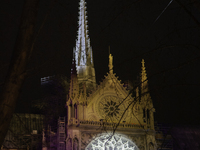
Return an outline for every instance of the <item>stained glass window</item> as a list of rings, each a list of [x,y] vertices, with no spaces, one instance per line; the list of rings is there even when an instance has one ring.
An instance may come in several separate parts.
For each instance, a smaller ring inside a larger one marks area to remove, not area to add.
[[[139,150],[139,149],[134,142],[131,141],[131,140],[120,134],[113,134],[115,135],[109,134],[102,134],[98,136],[95,139],[90,142],[86,148],[86,150]]]

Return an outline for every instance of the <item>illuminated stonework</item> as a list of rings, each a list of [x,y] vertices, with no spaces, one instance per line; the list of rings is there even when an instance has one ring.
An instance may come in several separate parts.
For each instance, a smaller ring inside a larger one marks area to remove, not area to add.
[[[104,133],[106,134],[102,134],[94,139],[94,140],[90,142],[88,146],[87,145],[86,150],[139,150],[139,149],[134,142],[133,142],[129,139],[124,136],[123,136],[119,134],[114,134],[112,137],[112,134],[108,134]]]
[[[108,95],[110,96],[105,96],[100,99],[98,103],[98,107],[97,109],[102,119],[103,118],[107,120],[107,121],[109,120],[114,122],[118,122],[118,121],[121,117],[126,107],[124,103],[120,104],[120,103],[123,99],[118,98],[120,97],[114,96]],[[126,113],[124,116],[124,120],[126,117]]]
[[[136,84],[138,86],[135,91],[128,88],[119,80],[113,70],[113,55],[109,55],[108,73],[103,77],[105,77],[97,86],[96,81],[92,50],[90,43],[86,8],[86,4],[85,0],[80,0],[78,23],[78,29],[76,42],[76,46],[74,47],[73,64],[73,68],[71,76],[70,88],[66,103],[67,109],[66,144],[66,149],[69,150],[139,150],[148,150],[152,148],[156,150],[154,123],[154,119],[153,114],[154,110],[152,100],[148,88],[148,83],[144,60],[142,60],[142,70]],[[113,136],[109,136],[109,134],[102,134],[96,135],[105,131],[112,133],[113,129],[118,133]]]

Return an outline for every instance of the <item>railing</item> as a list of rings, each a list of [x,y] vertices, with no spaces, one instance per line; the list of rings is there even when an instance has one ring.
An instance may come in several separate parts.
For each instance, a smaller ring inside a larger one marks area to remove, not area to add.
[[[130,123],[120,123],[119,126],[118,123],[115,123],[103,121],[95,121],[83,120],[73,119],[71,120],[70,120],[68,125],[84,125],[99,126],[114,127],[115,127],[118,125],[118,127],[121,128],[138,128],[136,129],[141,128],[142,130],[145,126],[145,124],[141,124],[140,126],[140,124]]]

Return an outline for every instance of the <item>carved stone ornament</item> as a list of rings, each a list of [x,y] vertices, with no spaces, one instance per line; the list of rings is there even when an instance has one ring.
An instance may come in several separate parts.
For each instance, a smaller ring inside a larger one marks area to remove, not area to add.
[[[105,119],[114,121],[118,121],[121,117],[125,109],[126,108],[124,103],[121,103],[123,99],[118,98],[120,97],[114,96],[112,96],[108,95],[110,96],[105,96],[98,101],[98,109],[97,107],[98,112],[102,119]],[[124,117],[125,120],[126,116],[126,114]]]

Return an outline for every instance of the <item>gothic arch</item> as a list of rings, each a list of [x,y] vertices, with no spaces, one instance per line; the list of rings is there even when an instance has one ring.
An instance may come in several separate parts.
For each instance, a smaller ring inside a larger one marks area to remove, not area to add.
[[[101,134],[91,141],[85,149],[86,150],[92,150],[96,149],[101,150],[111,150],[109,149],[116,150],[139,150],[139,149],[136,144],[125,136],[120,134],[116,134],[112,135],[111,133],[104,133],[102,134]]]
[[[79,143],[77,138],[75,137],[73,140],[73,150],[78,150],[79,148]]]
[[[70,138],[68,138],[66,143],[66,147],[68,150],[72,150],[72,139]]]

